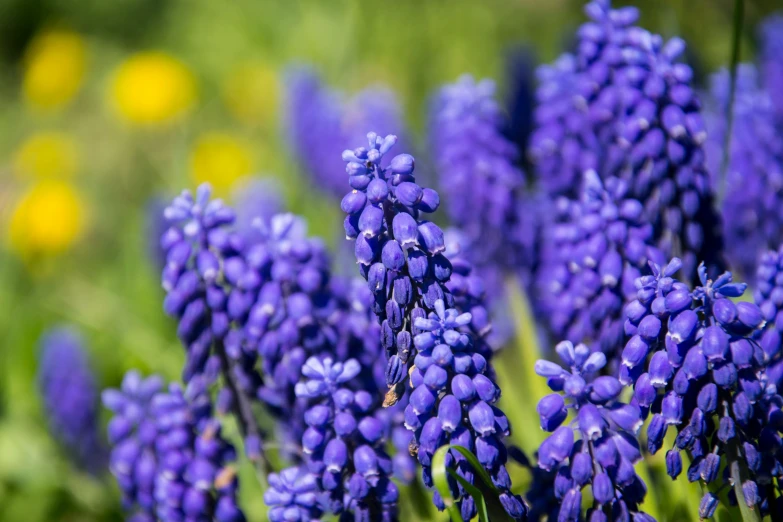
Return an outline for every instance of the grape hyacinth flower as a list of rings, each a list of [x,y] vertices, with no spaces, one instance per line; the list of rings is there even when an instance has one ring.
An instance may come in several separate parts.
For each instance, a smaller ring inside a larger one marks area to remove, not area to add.
[[[653,228],[645,218],[643,204],[627,195],[627,183],[616,178],[608,178],[604,186],[595,171],[586,171],[581,200],[577,202],[561,198],[557,203],[557,209],[561,209],[559,223],[553,224],[548,238],[549,262],[539,270],[538,283],[539,305],[548,319],[552,336],[575,342],[585,342],[595,351],[603,351],[612,362],[624,340],[623,325],[623,306],[636,297],[635,280],[648,270],[648,260],[660,262],[662,257],[654,246]]]
[[[502,134],[505,118],[495,96],[495,83],[487,79],[477,81],[465,74],[455,82],[440,89],[433,101],[429,123],[431,147],[435,160],[435,166],[446,201],[447,213],[452,224],[460,230],[465,241],[463,247],[469,255],[472,263],[490,286],[492,295],[502,295],[505,275],[516,272],[522,275],[531,268],[535,243],[534,216],[523,192],[525,185],[524,173],[516,166],[519,154],[517,146]]]
[[[541,65],[537,73],[540,85],[536,93],[537,106],[535,116],[536,127],[531,137],[529,154],[534,165],[537,178],[543,189],[552,197],[562,196],[575,197],[579,195],[582,172],[590,169],[615,176],[617,171],[605,168],[622,156],[617,143],[618,119],[621,108],[621,98],[615,75],[622,66],[627,45],[627,31],[638,20],[638,9],[631,7],[612,9],[610,0],[595,0],[584,6],[590,21],[582,25],[577,34],[578,42],[575,54],[565,53],[551,65]]]
[[[183,370],[183,381],[187,384],[194,378],[203,377],[212,382],[220,372],[224,380],[223,402],[230,405],[236,413],[245,441],[245,451],[251,460],[261,462],[264,457],[260,450],[261,434],[252,410],[252,403],[262,382],[256,367],[257,352],[245,342],[243,329],[261,287],[263,280],[245,258],[243,237],[229,228],[235,221],[234,212],[219,199],[210,200],[211,189],[206,183],[198,187],[195,198],[187,189],[166,208],[165,215],[171,225],[161,238],[161,244],[168,254],[162,277],[162,285],[167,294],[164,301],[164,311],[178,320],[177,334],[186,349],[186,361]]]
[[[63,326],[49,329],[39,342],[41,347],[38,372],[38,384],[44,404],[46,416],[52,435],[56,437],[68,451],[77,466],[93,474],[99,474],[107,460],[106,450],[100,437],[98,429],[98,395],[94,375],[90,366],[82,337],[70,327]]]
[[[692,89],[692,69],[678,61],[685,48],[684,41],[675,38],[665,43],[661,37],[633,25],[638,17],[638,10],[631,7],[612,10],[610,0],[594,0],[584,8],[591,20],[580,28],[576,56],[561,58],[557,65],[543,70],[544,83],[540,89],[539,102],[546,102],[537,118],[538,127],[531,139],[531,153],[537,165],[537,175],[544,185],[562,178],[563,182],[552,182],[566,191],[549,193],[571,197],[578,193],[578,176],[587,169],[595,170],[604,178],[615,176],[628,182],[629,196],[643,203],[646,217],[653,226],[656,244],[662,252],[671,252],[683,258],[685,275],[696,279],[696,259],[703,259],[713,272],[722,267],[720,221],[713,210],[712,191],[705,167],[704,142],[706,138],[698,100]]]
[[[430,467],[433,453],[449,441],[475,451],[501,492],[500,498],[507,512],[514,518],[523,518],[528,509],[521,498],[510,493],[510,479],[505,467],[506,453],[501,439],[510,429],[505,415],[493,405],[500,393],[487,360],[491,355],[484,337],[491,328],[480,300],[480,281],[473,282],[468,265],[464,265],[455,279],[455,294],[447,287],[455,268],[446,256],[444,234],[438,226],[422,218],[421,213],[434,213],[439,203],[437,192],[415,184],[413,157],[406,154],[396,155],[384,169],[379,162],[397,140],[393,134],[382,139],[374,133],[368,133],[369,147],[344,151],[352,191],[343,198],[341,207],[348,215],[345,220],[346,235],[355,241],[355,251],[361,273],[375,296],[373,309],[381,322],[381,343],[390,355],[385,377],[390,388],[384,406],[394,404],[401,394],[406,375],[410,373],[411,394],[405,410],[405,425],[415,434],[410,448],[422,465],[425,485],[433,487]],[[475,501],[456,483],[451,484],[466,519],[475,515]],[[456,466],[458,473],[472,484],[474,477],[469,465],[460,455],[450,452],[446,465]],[[475,321],[471,312],[457,312],[453,307],[458,301],[461,306],[473,306],[477,314]],[[434,500],[440,509],[446,508],[437,492]]]
[[[155,485],[158,518],[162,520],[182,520],[187,518],[212,517],[219,522],[244,522],[245,518],[236,502],[238,483],[235,470],[230,466],[236,457],[234,447],[221,437],[221,424],[212,415],[212,405],[204,379],[192,380],[185,391],[177,384],[171,384],[167,393],[158,394],[153,397],[151,409],[158,431],[155,445],[159,465]]]
[[[136,512],[132,519],[137,521],[202,519],[223,522],[242,522],[246,519],[236,503],[237,480],[235,470],[230,466],[236,456],[233,447],[221,437],[221,425],[212,415],[212,403],[207,391],[207,382],[202,376],[192,379],[184,392],[178,384],[170,385],[168,392],[160,392],[162,382],[156,376],[143,380],[136,372],[129,372],[123,381],[122,390],[106,390],[103,396],[104,404],[116,414],[109,425],[109,434],[113,446],[111,468],[122,490],[126,509]]]
[[[555,471],[554,492],[560,503],[557,521],[581,521],[582,490],[589,485],[592,490],[593,503],[585,517],[591,521],[625,520],[653,521],[652,517],[640,511],[639,507],[646,494],[646,486],[634,469],[634,464],[643,458],[636,436],[642,425],[642,413],[637,405],[623,403],[619,398],[624,387],[617,378],[610,376],[595,376],[607,363],[604,353],[592,351],[584,344],[574,346],[570,341],[564,341],[556,346],[556,351],[568,369],[550,361],[540,360],[535,365],[535,373],[547,378],[548,385],[555,392],[541,399],[537,407],[542,429],[552,433],[540,446],[538,456],[539,467],[548,471]],[[574,421],[567,425],[563,424],[569,414],[571,409]]]
[[[340,206],[347,215],[344,222],[346,237],[355,240],[355,253],[360,271],[374,295],[373,309],[381,323],[381,342],[389,357],[386,374],[387,385],[392,389],[405,378],[413,350],[413,336],[417,334],[413,323],[417,317],[425,317],[439,299],[448,299],[451,305],[453,298],[444,285],[451,275],[452,265],[443,254],[445,247],[443,232],[435,223],[422,219],[421,214],[434,212],[439,207],[439,196],[434,190],[416,185],[414,174],[414,158],[406,153],[394,157],[386,168],[381,166],[381,160],[398,139],[392,135],[382,138],[374,133],[368,133],[369,148],[362,147],[342,152],[352,189],[343,199]],[[397,402],[396,393],[389,402]]]
[[[475,453],[479,462],[488,472],[494,484],[500,491],[499,499],[507,513],[514,519],[526,518],[528,507],[520,497],[511,493],[511,480],[506,469],[507,453],[502,437],[510,435],[510,425],[504,413],[494,405],[500,396],[500,389],[491,377],[488,361],[474,349],[472,336],[467,329],[472,319],[470,312],[461,313],[453,308],[447,309],[444,300],[440,299],[433,304],[435,310],[426,317],[415,318],[414,327],[420,332],[413,338],[417,352],[410,376],[412,391],[405,412],[405,424],[415,435],[411,447],[423,469],[424,485],[432,487],[432,457],[439,447],[448,444],[462,446]],[[458,499],[463,519],[470,520],[476,513],[475,501],[456,481],[449,481],[453,498]],[[446,465],[455,469],[458,474],[472,484],[475,477],[471,466],[461,454],[453,451],[447,456]],[[435,492],[434,501],[439,510],[445,509],[442,498]]]
[[[780,58],[783,53],[783,15],[778,13],[770,16],[762,22],[759,32],[760,43],[759,48],[761,73],[763,85],[770,96],[780,122],[783,119],[783,93],[780,88],[783,84],[783,63]]]
[[[338,198],[344,194],[344,170],[332,160],[344,149],[344,144],[356,142],[363,138],[367,128],[402,129],[402,111],[393,91],[380,86],[368,88],[346,101],[343,94],[326,87],[315,71],[308,67],[290,67],[285,76],[286,95],[285,108],[285,124],[293,154],[316,185],[331,196]]]
[[[326,502],[331,512],[337,514],[350,511],[355,520],[375,520],[390,521],[397,520],[396,505],[399,493],[395,484],[391,481],[392,461],[384,449],[384,423],[373,413],[378,410],[380,398],[360,389],[356,392],[349,384],[361,372],[361,365],[353,358],[341,363],[327,356],[319,357],[313,356],[308,359],[302,369],[305,380],[296,384],[296,396],[307,401],[305,420],[308,426],[301,439],[308,471],[314,475],[319,489],[328,495]]]
[[[725,237],[726,260],[745,278],[752,277],[761,252],[778,246],[783,240],[783,217],[779,211],[783,201],[783,139],[779,134],[780,119],[775,117],[770,93],[760,86],[756,68],[748,63],[738,66],[733,103],[733,122],[728,166],[724,175],[722,166],[727,129],[726,114],[729,101],[730,74],[725,69],[711,78],[711,93],[714,106],[708,119],[709,140],[707,144],[707,157],[715,184],[724,181],[726,196],[721,203]]]
[[[652,415],[647,431],[648,450],[653,454],[660,450],[669,427],[675,426],[677,433],[674,447],[667,451],[666,460],[669,475],[675,479],[683,470],[681,451],[687,450],[692,460],[686,474],[689,481],[703,480],[707,484],[717,480],[735,486],[728,496],[736,502],[738,492],[748,507],[758,506],[763,514],[767,509],[767,487],[783,470],[779,456],[782,448],[779,419],[782,401],[774,386],[768,386],[764,354],[754,339],[765,321],[758,306],[746,301],[732,301],[744,293],[746,284],[734,283],[728,271],[713,281],[708,278],[704,264],[699,267],[701,286],[692,289],[672,276],[681,268],[681,261],[676,258],[664,266],[653,266],[653,275],[640,278],[637,283],[638,298],[626,307],[626,331],[632,336],[623,352],[622,382],[634,385],[634,402],[646,417],[650,411]],[[716,506],[711,492],[702,501],[702,517],[710,517]],[[727,464],[723,476],[719,473],[723,463]]]
[[[628,39],[638,49],[620,75],[623,97],[626,101],[621,119],[619,140],[624,156],[621,176],[628,181],[631,195],[643,202],[646,214],[655,229],[659,247],[662,252],[671,252],[682,259],[684,274],[695,281],[698,260],[706,264],[711,274],[723,268],[720,218],[714,210],[712,190],[705,163],[704,144],[707,136],[701,112],[701,105],[693,90],[691,67],[677,61],[685,49],[685,42],[676,37],[664,43],[661,37],[638,28],[629,31]]]

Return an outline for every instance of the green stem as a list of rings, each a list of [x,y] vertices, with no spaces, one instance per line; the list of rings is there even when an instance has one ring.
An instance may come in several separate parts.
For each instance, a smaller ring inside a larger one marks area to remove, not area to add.
[[[233,371],[233,364],[226,352],[222,341],[216,341],[215,346],[215,351],[220,359],[222,372],[225,384],[233,394],[233,412],[243,438],[243,444],[250,437],[258,439],[260,446],[258,458],[251,459],[256,471],[256,475],[263,491],[268,488],[267,477],[272,467],[263,448],[263,439],[249,399],[243,392]]]
[[[749,479],[749,472],[745,461],[740,452],[736,439],[732,439],[727,448],[728,465],[731,475],[731,479],[739,508],[741,513],[743,522],[761,522],[761,517],[758,509],[748,506],[745,499],[742,487],[743,482]]]
[[[731,140],[733,127],[734,113],[733,109],[734,105],[737,72],[741,51],[742,30],[744,23],[744,0],[735,0],[733,19],[732,41],[730,61],[730,79],[729,98],[726,110],[726,118],[727,124],[724,139],[724,144],[722,162],[720,174],[720,181],[718,189],[718,198],[721,202],[725,195],[727,174],[727,170],[729,165]]]

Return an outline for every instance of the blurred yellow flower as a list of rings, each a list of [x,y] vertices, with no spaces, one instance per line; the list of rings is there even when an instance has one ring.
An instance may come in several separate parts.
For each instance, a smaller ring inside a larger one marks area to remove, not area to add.
[[[23,91],[25,99],[31,106],[43,110],[52,110],[61,107],[69,102],[78,91],[83,81],[86,67],[86,44],[80,35],[69,30],[47,30],[34,38],[26,52],[24,62]]]
[[[43,180],[31,187],[18,202],[11,217],[9,235],[12,247],[24,256],[54,254],[64,251],[79,237],[84,225],[84,205],[81,198],[73,186],[62,181],[52,180]]]
[[[122,63],[116,72],[112,86],[113,101],[120,115],[130,123],[144,125],[153,125],[166,123],[184,114],[194,104],[196,97],[196,81],[192,72],[181,62],[175,58],[162,52],[154,51],[135,54]]]
[[[253,153],[245,142],[228,134],[212,132],[204,134],[198,139],[191,152],[190,161],[191,176],[196,185],[207,181],[212,185],[217,194],[226,195],[236,180],[253,172]]]
[[[234,117],[247,124],[273,121],[278,98],[278,80],[277,71],[268,65],[257,63],[247,63],[235,68],[226,79],[223,86],[223,97],[226,105]]]
[[[19,148],[15,158],[15,173],[22,178],[67,178],[72,176],[78,168],[78,154],[75,141],[67,134],[56,132],[42,132],[31,135]]]

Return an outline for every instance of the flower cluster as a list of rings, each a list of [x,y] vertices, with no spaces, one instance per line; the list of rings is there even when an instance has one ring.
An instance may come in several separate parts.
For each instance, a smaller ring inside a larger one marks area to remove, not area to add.
[[[341,197],[344,192],[344,172],[339,163],[333,160],[345,148],[345,144],[360,141],[368,128],[403,129],[401,110],[393,92],[383,87],[370,87],[346,102],[342,94],[328,89],[314,71],[307,67],[294,67],[287,72],[285,80],[287,95],[285,106],[285,123],[293,153],[316,185],[334,197]]]
[[[66,327],[59,327],[49,330],[40,341],[41,348],[38,372],[38,384],[42,395],[51,433],[67,448],[78,466],[92,473],[99,473],[106,462],[106,450],[99,435],[98,426],[98,394],[94,377],[85,352],[82,338],[74,331]]]
[[[193,519],[216,520],[220,522],[242,522],[246,519],[236,503],[237,481],[235,472],[230,465],[235,459],[234,448],[222,438],[220,422],[212,416],[212,403],[207,391],[205,379],[200,376],[191,380],[184,392],[178,384],[171,384],[167,393],[162,391],[162,381],[157,377],[142,378],[134,371],[126,373],[120,390],[111,389],[103,391],[103,403],[115,414],[109,425],[109,439],[113,446],[110,468],[122,490],[125,508],[136,513],[132,519],[141,522],[158,520],[167,521]]]
[[[345,151],[343,155],[352,191],[343,198],[341,207],[348,215],[345,220],[346,235],[355,241],[355,252],[362,273],[374,295],[373,308],[381,322],[381,343],[390,355],[385,376],[390,389],[385,405],[396,402],[407,373],[413,390],[405,410],[405,426],[415,433],[410,447],[422,465],[425,485],[432,488],[431,465],[432,454],[441,446],[450,442],[477,450],[479,460],[489,471],[497,487],[502,491],[501,502],[514,519],[524,516],[527,509],[522,500],[510,493],[510,479],[505,468],[506,454],[501,438],[509,432],[508,421],[501,411],[493,406],[500,393],[492,378],[493,374],[487,360],[490,353],[484,337],[491,329],[482,303],[483,289],[464,261],[453,281],[454,266],[445,255],[444,234],[437,225],[420,217],[421,212],[435,212],[439,203],[438,193],[415,184],[413,156],[403,154],[395,156],[385,169],[379,163],[397,140],[391,135],[384,138],[368,133],[369,147]],[[475,515],[475,501],[454,481],[452,491],[467,519]],[[470,465],[458,454],[451,453],[448,465],[454,465],[461,476],[472,483],[474,478]],[[478,314],[475,322],[470,312],[460,313],[452,307],[457,303]],[[434,500],[440,509],[445,508],[437,493]]]
[[[700,103],[693,91],[692,82],[693,72],[689,66],[677,61],[686,48],[682,39],[674,38],[664,43],[661,37],[637,28],[627,36],[631,43],[639,48],[622,72],[621,81],[625,106],[620,122],[619,142],[623,150],[622,176],[628,180],[631,194],[643,202],[646,215],[653,225],[661,251],[675,253],[682,258],[684,274],[695,279],[697,261],[702,260],[712,273],[723,266],[720,220],[714,209],[712,192],[705,164],[704,144],[706,136]]]
[[[661,251],[678,253],[683,259],[685,274],[695,275],[696,259],[704,259],[710,267],[721,267],[721,237],[718,220],[712,208],[712,194],[704,163],[703,143],[706,138],[698,101],[691,87],[692,71],[688,66],[677,62],[685,44],[677,38],[664,44],[662,38],[633,25],[638,17],[636,8],[611,9],[609,0],[595,0],[585,7],[592,21],[580,27],[577,56],[563,58],[554,66],[542,71],[545,82],[540,91],[541,104],[538,128],[530,140],[539,178],[553,184],[566,190],[564,194],[573,198],[581,172],[591,168],[605,177],[616,176],[627,181],[630,196],[642,202],[646,217],[653,226],[655,241]]]
[[[730,94],[730,74],[725,70],[712,76],[713,115],[708,119],[709,139],[707,150],[710,170],[716,183],[723,182],[728,196],[723,199],[721,208],[725,234],[726,259],[745,277],[751,277],[761,253],[780,244],[783,239],[783,223],[778,210],[783,201],[783,139],[779,134],[779,124],[774,111],[770,94],[760,86],[756,69],[753,65],[743,64],[738,67],[732,108],[733,116],[729,155],[730,161],[724,174],[722,165],[728,124],[725,120]]]
[[[647,449],[654,454],[661,448],[668,428],[675,425],[677,433],[674,447],[666,453],[668,475],[675,479],[683,470],[681,452],[686,449],[692,459],[686,477],[692,482],[700,479],[707,483],[719,480],[722,461],[726,465],[724,479],[729,481],[741,489],[746,505],[765,509],[766,485],[783,471],[779,458],[782,447],[776,417],[780,415],[781,398],[777,394],[775,386],[767,387],[764,354],[753,339],[764,322],[761,310],[753,303],[732,301],[744,293],[746,285],[732,282],[732,275],[727,272],[714,280],[709,279],[703,264],[699,268],[701,286],[692,289],[672,277],[682,265],[676,258],[663,267],[654,265],[653,275],[639,278],[637,300],[627,305],[626,331],[632,335],[623,352],[623,382],[634,384],[634,401],[646,416],[648,411],[653,414],[647,429]],[[711,492],[702,499],[701,518],[710,518],[718,505]],[[751,477],[738,470],[745,466],[751,471]]]
[[[535,165],[536,176],[546,192],[553,196],[578,197],[580,177],[585,170],[592,169],[602,173],[616,174],[617,160],[622,156],[617,145],[617,124],[621,99],[615,76],[624,63],[628,29],[638,20],[638,9],[630,7],[616,10],[610,9],[610,0],[597,0],[586,4],[585,11],[591,20],[581,26],[577,34],[578,44],[575,54],[565,53],[553,64],[540,67],[538,73],[540,85],[536,94],[537,102],[535,117],[536,127],[530,139],[530,156]]]
[[[574,342],[588,342],[593,351],[602,351],[611,359],[623,342],[623,306],[635,297],[634,281],[647,270],[648,260],[660,261],[662,257],[654,246],[653,228],[645,218],[642,203],[627,196],[627,183],[616,178],[606,179],[605,188],[595,171],[587,171],[583,184],[581,201],[573,201],[561,198],[556,207],[560,214],[550,230],[548,264],[539,270],[538,281],[539,307],[544,310],[554,336]]]
[[[418,351],[410,377],[412,390],[409,403],[405,410],[405,425],[416,434],[412,445],[423,468],[424,484],[429,487],[433,486],[431,471],[432,457],[439,447],[448,444],[462,446],[474,452],[482,466],[489,472],[495,486],[501,491],[499,499],[511,518],[520,519],[526,517],[527,507],[521,498],[510,493],[511,480],[506,469],[507,453],[502,437],[510,435],[509,422],[503,412],[494,405],[500,395],[500,390],[488,373],[489,362],[473,348],[471,335],[462,331],[471,324],[471,313],[460,313],[454,308],[447,309],[443,300],[437,300],[434,306],[435,310],[426,317],[415,318],[414,326],[419,332],[413,340]],[[450,482],[453,497],[459,499],[463,518],[470,519],[476,514],[475,500],[466,493],[463,487],[455,482]],[[456,468],[457,473],[471,484],[474,480],[474,472],[466,459],[458,453],[450,452],[446,466]],[[440,509],[446,508],[437,492],[434,501]]]
[[[342,200],[341,207],[347,215],[344,222],[346,237],[355,240],[355,253],[361,273],[374,295],[373,310],[381,321],[381,341],[389,356],[386,373],[387,385],[392,388],[403,380],[413,351],[414,322],[416,318],[423,318],[432,310],[436,301],[445,298],[451,305],[453,298],[443,285],[451,277],[452,265],[443,254],[445,247],[443,231],[434,223],[421,218],[421,214],[434,212],[439,207],[439,196],[434,190],[416,185],[414,174],[414,158],[407,154],[396,155],[384,169],[380,162],[398,139],[392,135],[382,138],[374,133],[368,133],[369,147],[342,152],[352,189]]]
[[[531,265],[534,234],[531,209],[522,193],[525,183],[524,173],[515,165],[520,155],[516,145],[502,135],[505,120],[501,108],[495,98],[495,83],[489,80],[476,81],[467,74],[454,83],[441,88],[436,96],[431,110],[430,123],[431,148],[435,159],[436,170],[447,202],[446,208],[451,223],[460,230],[465,241],[464,247],[469,253],[474,267],[483,273],[485,281],[491,276],[493,295],[502,294],[504,274],[524,272]]]
[[[538,456],[539,467],[549,471],[555,470],[554,493],[560,502],[558,521],[581,521],[582,490],[590,484],[592,491],[593,503],[586,516],[591,521],[622,520],[653,521],[652,517],[638,510],[646,494],[646,486],[634,469],[634,464],[643,457],[636,437],[642,423],[642,413],[637,405],[623,403],[619,398],[624,387],[617,378],[610,376],[595,376],[607,363],[604,353],[592,352],[583,344],[575,346],[570,342],[565,341],[557,345],[556,351],[569,370],[549,361],[541,360],[536,363],[535,372],[547,379],[549,387],[555,392],[542,398],[537,407],[543,429],[552,433],[541,445]],[[563,425],[570,409],[575,420],[569,425]]]
[[[164,301],[164,311],[178,319],[177,334],[185,347],[187,355],[182,377],[186,384],[196,377],[209,375],[209,380],[213,380],[218,372],[207,372],[209,365],[219,368],[225,380],[224,397],[239,414],[248,456],[254,459],[260,457],[254,449],[260,446],[260,434],[250,406],[261,384],[261,378],[256,368],[257,353],[245,341],[244,325],[260,291],[263,280],[246,259],[244,241],[239,234],[228,229],[235,219],[234,212],[219,200],[210,200],[210,186],[205,184],[199,187],[195,197],[188,191],[183,191],[164,212],[171,225],[161,237],[161,244],[166,252],[166,264],[163,270],[162,283],[167,294]]]

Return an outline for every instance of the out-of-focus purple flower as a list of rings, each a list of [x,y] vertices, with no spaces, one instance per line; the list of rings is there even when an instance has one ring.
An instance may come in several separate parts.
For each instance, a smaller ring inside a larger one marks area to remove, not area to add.
[[[579,175],[591,165],[589,156],[580,142],[585,118],[581,112],[575,110],[574,104],[576,77],[576,58],[566,53],[551,64],[541,64],[536,71],[539,85],[536,91],[536,102],[534,114],[535,127],[530,137],[528,154],[532,163],[537,182],[546,193],[553,197],[574,195],[578,193]]]
[[[108,389],[103,392],[103,403],[115,414],[107,427],[112,448],[110,468],[122,490],[124,507],[133,516],[129,519],[143,521],[169,521],[204,518],[221,522],[242,522],[246,519],[236,503],[237,479],[231,464],[235,459],[235,449],[221,437],[221,425],[212,415],[212,403],[207,391],[207,383],[202,376],[195,377],[184,390],[177,384],[170,385],[168,392],[163,392],[161,378],[154,376],[143,380],[138,373],[131,371],[126,374],[120,390]]]
[[[275,215],[284,212],[284,205],[280,187],[274,179],[252,177],[235,183],[232,193],[233,206],[236,216],[234,226],[237,231],[243,238],[246,244],[250,245],[261,240],[259,228],[255,225],[256,220],[268,221]]]
[[[759,488],[757,484],[767,484],[782,472],[780,422],[782,400],[767,373],[768,358],[755,340],[764,324],[763,312],[754,304],[744,301],[733,301],[744,293],[746,284],[734,283],[728,271],[712,281],[703,264],[699,269],[701,285],[692,289],[672,277],[681,269],[681,261],[675,258],[665,266],[653,266],[653,275],[641,277],[637,282],[638,297],[626,307],[626,331],[631,336],[623,353],[622,382],[635,385],[633,402],[646,415],[653,413],[647,429],[647,449],[653,454],[662,448],[669,427],[674,426],[677,432],[674,447],[668,450],[666,460],[668,474],[675,479],[683,470],[681,451],[687,450],[692,461],[686,472],[689,482],[701,480],[706,483],[739,479],[718,473],[724,462],[728,471],[734,466],[746,467],[743,502],[766,513],[767,488]],[[702,501],[703,513],[714,513],[713,498],[708,495]]]
[[[595,171],[586,171],[581,201],[572,201],[561,197],[554,207],[559,216],[549,229],[546,239],[547,262],[539,271],[537,285],[539,308],[542,316],[547,319],[553,336],[575,342],[587,342],[593,350],[605,353],[613,365],[624,342],[623,323],[623,306],[636,297],[635,280],[642,274],[649,273],[648,261],[662,262],[663,257],[654,245],[653,228],[647,220],[641,203],[627,195],[627,183],[616,178],[607,179],[604,187]]]
[[[478,82],[466,74],[455,83],[442,87],[434,99],[430,119],[430,140],[440,184],[446,196],[446,206],[451,223],[461,231],[464,240],[463,253],[491,285],[489,295],[502,302],[504,279],[508,274],[526,275],[532,267],[535,247],[535,214],[524,193],[525,185],[524,173],[517,167],[519,152],[517,146],[502,134],[505,118],[495,96],[495,83],[487,79]]]
[[[635,8],[612,9],[609,0],[595,0],[584,8],[591,20],[580,28],[578,49],[575,55],[561,58],[556,67],[542,69],[543,82],[539,94],[538,126],[531,140],[531,151],[541,183],[552,196],[565,195],[573,198],[579,189],[579,174],[591,168],[605,178],[615,175],[628,183],[629,195],[643,204],[646,216],[653,226],[656,243],[662,252],[671,252],[683,258],[685,275],[696,278],[696,259],[703,259],[713,272],[722,266],[720,221],[712,206],[713,195],[706,172],[703,145],[706,138],[698,100],[693,91],[691,68],[677,61],[686,46],[677,38],[664,43],[662,38],[633,25],[639,15]]]
[[[608,360],[602,352],[592,352],[585,344],[575,345],[566,340],[556,347],[556,351],[568,370],[553,362],[539,359],[534,371],[547,379],[549,387],[555,392],[542,398],[537,407],[543,429],[552,433],[540,446],[538,454],[539,467],[548,471],[556,470],[554,492],[560,503],[558,520],[581,520],[581,491],[590,484],[595,505],[588,510],[585,518],[591,520],[607,520],[606,513],[612,513],[611,520],[647,520],[639,508],[646,494],[646,486],[634,469],[634,464],[643,458],[637,439],[637,434],[642,425],[642,413],[637,405],[623,403],[619,398],[624,386],[613,376],[597,376]],[[574,420],[568,425],[563,424],[569,415],[570,410]],[[638,519],[636,513],[642,513]]]
[[[722,203],[722,211],[727,259],[746,279],[754,273],[759,256],[769,248],[776,248],[783,240],[783,214],[779,211],[783,203],[783,139],[780,135],[780,120],[776,119],[770,92],[760,87],[756,68],[748,63],[738,67],[733,105],[733,122],[728,165],[725,175],[725,196]],[[726,115],[729,97],[729,72],[724,70],[711,77],[712,110],[707,118],[709,137],[706,149],[709,167],[716,185],[720,183],[723,175],[723,158],[727,128]]]
[[[98,395],[94,375],[90,366],[82,337],[70,327],[60,326],[47,331],[40,341],[40,349],[38,375],[38,384],[44,404],[46,416],[51,432],[63,445],[78,466],[94,474],[100,473],[107,460],[106,449],[99,434],[98,419]]]
[[[779,118],[783,119],[783,92],[781,88],[783,84],[783,61],[781,57],[783,53],[783,14],[772,14],[761,24],[759,32],[759,54],[762,82],[770,96]]]
[[[293,154],[313,182],[321,189],[337,199],[344,194],[345,176],[343,165],[333,160],[342,152],[346,143],[355,143],[361,141],[370,127],[386,131],[403,129],[402,111],[394,93],[387,88],[378,86],[368,88],[347,100],[343,94],[327,87],[314,70],[308,67],[298,66],[289,68],[286,74],[285,124]]]
[[[552,197],[560,196],[578,197],[582,173],[589,169],[608,175],[617,175],[616,170],[604,168],[614,163],[621,154],[617,143],[621,98],[615,76],[624,63],[628,30],[638,20],[638,9],[631,7],[612,10],[610,0],[596,0],[588,3],[584,9],[590,20],[581,26],[577,34],[577,47],[574,54],[566,53],[551,65],[541,65],[538,70],[539,86],[536,94],[537,104],[535,119],[536,125],[530,141],[530,155],[535,167],[535,174],[543,189]]]

